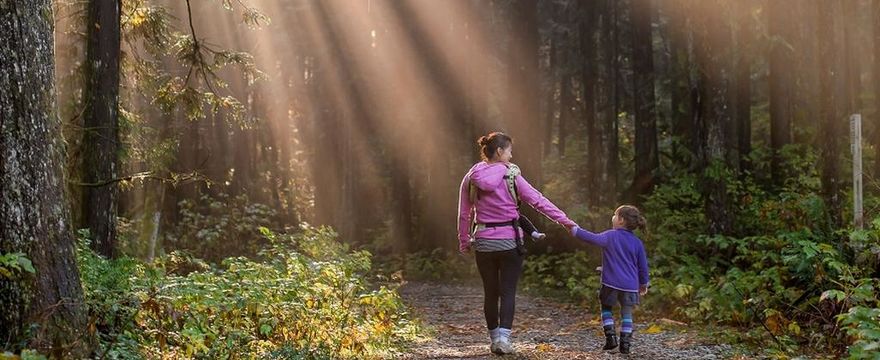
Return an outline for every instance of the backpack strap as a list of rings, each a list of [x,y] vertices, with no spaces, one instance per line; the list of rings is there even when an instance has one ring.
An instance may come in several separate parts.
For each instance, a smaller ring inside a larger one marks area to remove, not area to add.
[[[517,165],[513,164],[507,164],[507,173],[504,177],[505,181],[506,181],[508,190],[512,197],[516,202],[518,211],[521,205],[521,201],[518,195],[518,191],[516,185],[516,177],[521,174],[521,170]]]
[[[519,229],[519,214],[521,203],[516,184],[516,177],[521,175],[521,170],[517,165],[510,163],[512,164],[507,164],[507,173],[504,177],[505,181],[506,181],[508,190],[512,197],[516,201],[517,209],[517,218],[511,221],[510,224],[513,228],[515,236],[515,241],[517,245],[516,249],[519,255],[521,256],[525,255],[526,251],[523,240],[520,236]]]
[[[511,196],[516,202],[518,214],[521,203],[518,193],[516,183],[516,177],[522,173],[518,165],[512,164],[504,164],[507,168],[507,172],[503,177],[506,182],[507,188]],[[512,226],[514,229],[516,243],[518,252],[522,255],[525,251],[518,230],[518,218],[511,221],[497,224],[477,224],[476,219],[475,208],[474,210],[471,226],[471,235],[482,228],[501,226]],[[472,203],[475,203],[479,196],[477,187],[471,182],[469,182],[469,196]]]

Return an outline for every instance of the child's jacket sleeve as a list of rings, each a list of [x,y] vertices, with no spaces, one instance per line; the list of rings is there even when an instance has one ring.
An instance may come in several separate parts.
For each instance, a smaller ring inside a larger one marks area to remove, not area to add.
[[[576,223],[567,217],[565,213],[556,206],[545,197],[521,176],[517,176],[515,179],[518,194],[521,200],[528,204],[541,213],[550,219],[564,226],[569,227],[576,226]]]
[[[639,284],[642,286],[647,286],[649,283],[649,271],[647,259],[645,250],[643,245],[640,241],[639,245],[638,264]]]
[[[596,234],[578,227],[572,229],[573,235],[579,239],[586,242],[602,247],[606,247],[608,243],[608,236],[604,233]]]

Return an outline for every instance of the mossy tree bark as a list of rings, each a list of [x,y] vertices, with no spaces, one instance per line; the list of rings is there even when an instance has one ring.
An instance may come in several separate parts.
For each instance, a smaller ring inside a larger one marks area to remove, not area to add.
[[[86,356],[85,322],[82,290],[75,261],[74,239],[70,226],[68,205],[63,186],[62,143],[54,90],[53,21],[51,2],[47,0],[11,0],[0,2],[0,89],[0,161],[0,253],[20,252],[33,262],[35,273],[17,272],[11,277],[0,277],[0,342],[14,350],[26,346],[59,358],[81,358]]]

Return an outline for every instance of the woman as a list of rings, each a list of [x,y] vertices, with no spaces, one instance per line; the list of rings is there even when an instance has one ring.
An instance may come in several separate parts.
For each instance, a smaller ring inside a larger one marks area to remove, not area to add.
[[[518,227],[518,200],[528,204],[550,219],[568,228],[577,225],[518,174],[518,168],[510,162],[512,155],[512,139],[504,133],[494,132],[479,139],[482,161],[474,165],[463,178],[460,189],[458,234],[460,250],[463,254],[474,250],[477,265],[484,286],[484,312],[491,341],[490,350],[499,354],[513,353],[510,337],[515,309],[515,292],[522,268],[522,255],[518,245],[522,235]],[[509,185],[507,178],[514,178]],[[519,199],[514,198],[513,193],[518,194]]]

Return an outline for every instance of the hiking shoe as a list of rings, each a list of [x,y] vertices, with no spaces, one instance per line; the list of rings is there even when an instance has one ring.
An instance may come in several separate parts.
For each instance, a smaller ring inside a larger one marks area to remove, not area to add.
[[[509,340],[508,338],[502,338],[498,340],[497,345],[496,351],[492,351],[495,353],[501,355],[507,354],[511,354],[515,352],[513,346]]]
[[[629,354],[631,351],[631,341],[632,333],[625,333],[621,332],[620,336],[620,340],[619,349],[621,354]]]
[[[618,342],[617,335],[615,334],[607,334],[605,335],[606,339],[606,342],[602,350],[610,350],[614,349],[618,346]]]
[[[498,346],[498,341],[496,340],[497,341],[492,341],[490,345],[490,350],[491,352],[496,354],[500,354]]]

